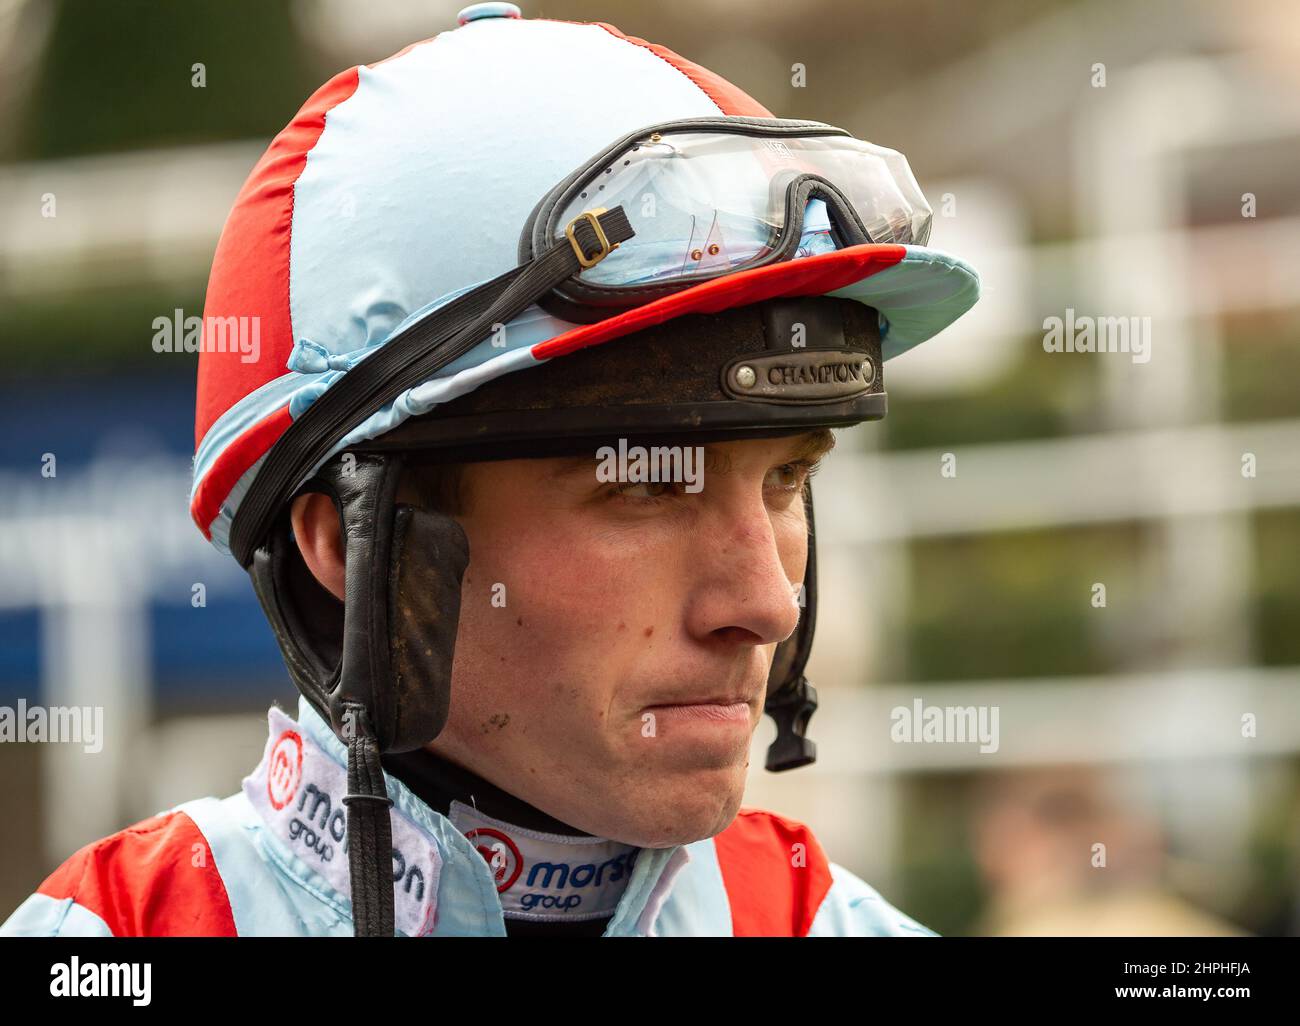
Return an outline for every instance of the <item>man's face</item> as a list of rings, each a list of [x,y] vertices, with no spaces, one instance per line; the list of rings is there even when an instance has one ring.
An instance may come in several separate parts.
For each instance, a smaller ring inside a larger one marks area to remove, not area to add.
[[[752,734],[762,714],[766,682],[776,645],[794,632],[800,612],[795,595],[805,572],[807,528],[801,493],[812,464],[834,441],[829,431],[784,438],[706,444],[701,490],[678,483],[612,483],[598,478],[596,456],[477,463],[465,468],[466,512],[458,517],[470,541],[470,560],[463,583],[449,722],[431,748],[561,821],[593,834],[643,846],[659,847],[711,837],[730,824],[741,804]]]

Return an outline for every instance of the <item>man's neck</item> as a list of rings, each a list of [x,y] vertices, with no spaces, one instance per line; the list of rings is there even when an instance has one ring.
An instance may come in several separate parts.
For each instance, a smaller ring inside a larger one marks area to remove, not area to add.
[[[410,752],[385,754],[382,758],[383,768],[397,777],[423,801],[436,811],[450,818],[451,801],[459,801],[489,816],[528,829],[545,833],[584,838],[593,836],[552,817],[447,758],[426,749]]]

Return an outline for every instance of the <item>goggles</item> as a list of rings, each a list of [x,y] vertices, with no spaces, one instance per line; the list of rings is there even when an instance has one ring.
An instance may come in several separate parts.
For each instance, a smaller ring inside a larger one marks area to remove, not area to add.
[[[712,116],[654,125],[623,137],[558,184],[535,208],[524,227],[519,254],[522,263],[571,236],[573,226],[614,207],[622,207],[636,235],[626,243],[606,246],[539,304],[549,312],[580,323],[589,323],[718,276],[818,252],[865,243],[926,244],[933,215],[902,154],[855,138],[843,130],[815,121]]]

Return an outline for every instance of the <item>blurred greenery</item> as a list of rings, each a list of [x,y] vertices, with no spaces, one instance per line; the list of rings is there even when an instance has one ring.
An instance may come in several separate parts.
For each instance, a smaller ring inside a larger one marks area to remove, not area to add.
[[[1293,929],[1291,911],[1300,900],[1295,871],[1300,844],[1295,825],[1300,821],[1300,767],[1295,760],[1278,760],[1285,780],[1278,792],[1264,796],[1265,800],[1256,803],[1256,813],[1248,854],[1250,870],[1238,912],[1241,921],[1256,933],[1272,936],[1285,935]]]
[[[1257,661],[1262,665],[1285,666],[1300,665],[1300,509],[1264,510],[1254,515],[1255,574],[1254,613],[1257,642]]]
[[[1226,355],[1223,365],[1224,406],[1222,419],[1226,421],[1245,421],[1295,417],[1300,415],[1300,392],[1295,384],[1300,378],[1300,312],[1288,311],[1282,313],[1264,312],[1250,316],[1236,316],[1225,320],[1223,329]]]
[[[973,856],[970,808],[974,774],[951,773],[947,774],[916,774],[906,777],[900,789],[900,804],[907,809],[924,810],[924,814],[903,816],[898,845],[900,856],[898,905],[919,922],[946,937],[970,934],[986,900],[980,872]]]
[[[1021,339],[1021,358],[1013,362],[1002,375],[981,389],[933,396],[904,395],[891,403],[888,416],[882,423],[887,449],[904,449],[997,443],[1077,434],[1087,426],[1099,403],[1099,374],[1096,361],[1078,360],[1069,364],[1070,373],[1064,373],[1056,355],[1043,352],[1041,333]]]
[[[190,312],[203,310],[204,283],[195,281],[186,288],[162,285],[124,290],[113,287],[61,291],[55,298],[14,296],[6,302],[4,335],[16,343],[6,348],[6,371],[15,376],[49,375],[51,361],[76,374],[116,373],[133,374],[165,371],[193,376],[197,367],[197,354],[175,353],[163,364],[151,346],[154,319],[160,316],[171,317],[175,307]]]
[[[39,159],[274,135],[320,83],[321,75],[296,37],[288,3],[265,0],[189,0],[165,4],[151,0],[47,0],[58,8],[38,75],[18,136],[16,159]],[[207,88],[192,87],[193,64],[205,65]]]
[[[1134,573],[1142,548],[1142,525],[1125,524],[1088,527],[1073,525],[1067,530],[1040,530],[917,540],[909,546],[912,586],[905,641],[907,679],[916,681],[1065,676],[1111,672],[1124,667],[1126,656],[1106,645],[1107,621],[1128,617],[1141,596],[1134,594]],[[1107,608],[1091,606],[1091,586],[1099,580],[1107,584]]]

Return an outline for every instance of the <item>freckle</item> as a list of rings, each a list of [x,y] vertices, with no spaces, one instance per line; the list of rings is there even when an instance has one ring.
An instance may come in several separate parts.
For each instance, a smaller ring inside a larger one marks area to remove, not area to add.
[[[506,662],[506,657],[501,655],[500,660],[502,663]]]
[[[648,638],[653,634],[654,628],[653,626],[647,626],[644,632],[644,636]]]

